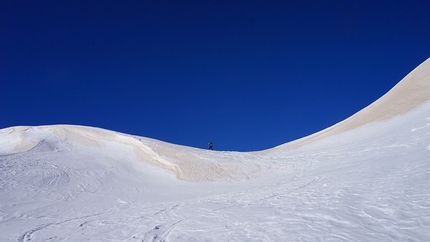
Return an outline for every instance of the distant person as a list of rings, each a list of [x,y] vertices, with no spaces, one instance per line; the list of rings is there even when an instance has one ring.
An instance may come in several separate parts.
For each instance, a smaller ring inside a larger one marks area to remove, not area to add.
[[[212,142],[209,142],[208,147],[209,150],[213,150],[213,146]]]

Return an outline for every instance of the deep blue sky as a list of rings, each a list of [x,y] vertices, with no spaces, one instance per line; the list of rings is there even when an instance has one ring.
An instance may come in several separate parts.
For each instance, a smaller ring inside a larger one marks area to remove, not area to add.
[[[373,102],[391,88],[407,74],[430,56],[430,1],[287,1],[235,1],[166,1],[160,0],[144,1],[65,1],[14,1],[0,1],[0,128],[21,125],[73,124],[99,127],[204,149],[211,140],[216,150],[248,151],[266,149],[311,134],[341,121]]]

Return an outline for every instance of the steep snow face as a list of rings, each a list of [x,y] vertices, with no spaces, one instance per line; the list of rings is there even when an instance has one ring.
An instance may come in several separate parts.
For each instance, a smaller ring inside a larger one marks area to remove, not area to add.
[[[65,125],[30,127],[14,127],[0,130],[0,241],[328,241],[430,241],[430,106],[427,74],[428,62],[417,72],[413,72],[381,99],[340,124],[309,137],[267,151],[246,153],[210,151],[175,145],[151,139],[95,128]],[[379,113],[386,108],[391,109],[389,117]]]
[[[406,113],[410,111],[426,101],[430,100],[430,58],[429,58],[410,73],[404,78],[394,87],[387,93],[370,105],[355,114],[349,118],[324,130],[308,136],[268,150],[263,152],[272,151],[276,152],[279,150],[291,150],[299,147],[333,135],[336,135],[372,122],[380,121],[389,119],[398,115]]]

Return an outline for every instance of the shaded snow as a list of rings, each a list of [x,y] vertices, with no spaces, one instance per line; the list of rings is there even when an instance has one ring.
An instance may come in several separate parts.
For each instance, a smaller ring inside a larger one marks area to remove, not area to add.
[[[430,68],[427,61],[408,76],[387,94],[367,108],[341,123],[314,135],[267,151],[245,153],[202,150],[96,128],[67,125],[28,127],[13,127],[0,130],[0,189],[1,193],[0,214],[0,241],[326,241],[430,241],[430,233],[430,96],[428,75]],[[389,110],[389,116],[380,112]]]

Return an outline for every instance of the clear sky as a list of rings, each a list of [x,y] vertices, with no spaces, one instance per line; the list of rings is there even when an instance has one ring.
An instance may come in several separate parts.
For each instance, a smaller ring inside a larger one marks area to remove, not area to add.
[[[407,74],[430,56],[430,1],[287,1],[235,1],[186,1],[161,0],[121,1],[63,0],[19,1],[0,1],[0,128],[23,125],[71,124],[93,126],[199,148],[207,148],[208,142],[213,142],[215,150],[249,151],[266,149],[317,132],[346,118],[373,102],[391,88]]]

